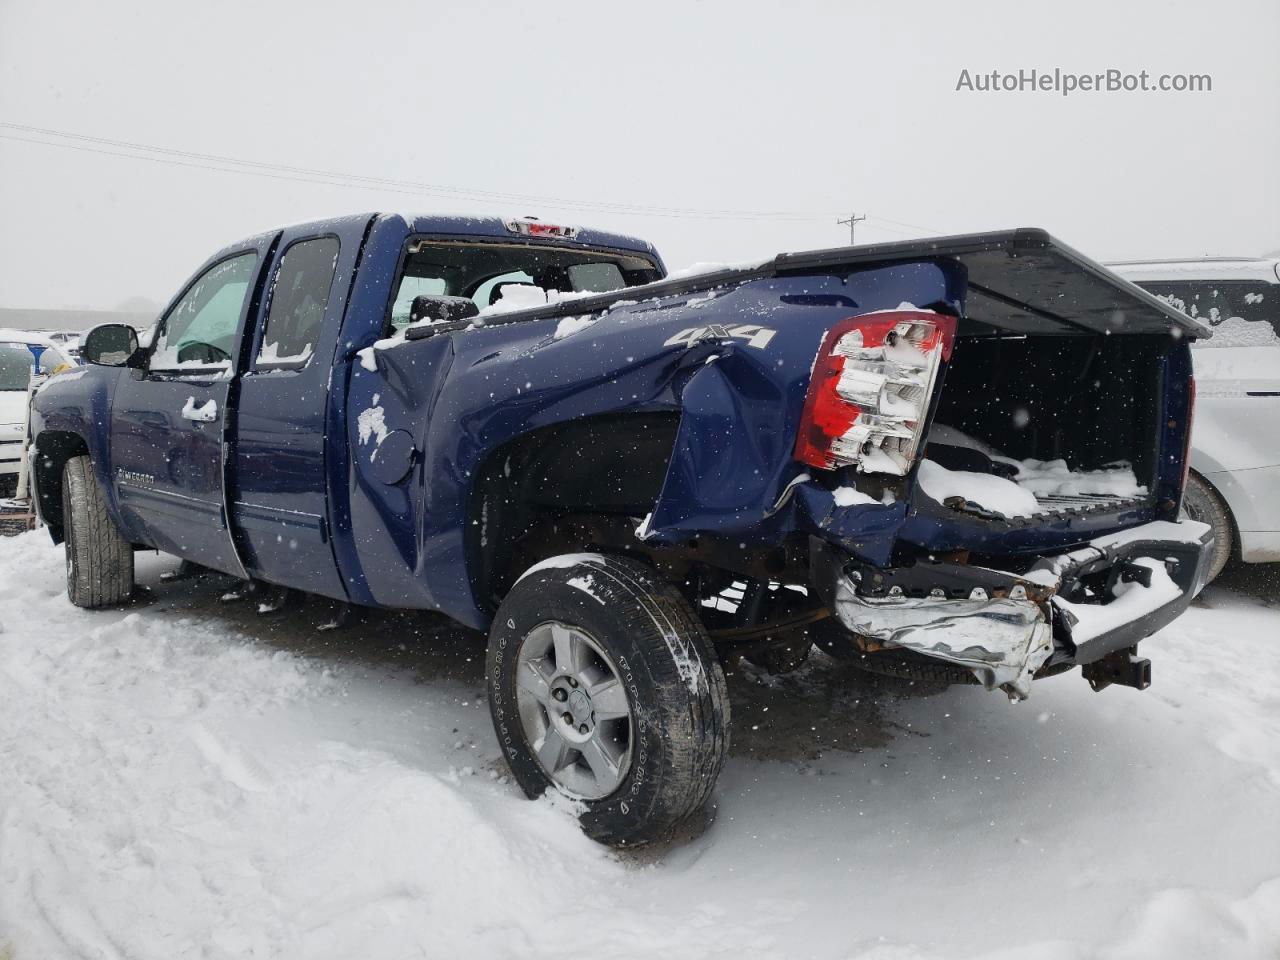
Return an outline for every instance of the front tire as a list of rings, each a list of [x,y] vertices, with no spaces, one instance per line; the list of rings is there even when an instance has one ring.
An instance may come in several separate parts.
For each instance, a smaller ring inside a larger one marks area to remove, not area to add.
[[[1234,530],[1228,509],[1219,495],[1197,474],[1189,473],[1183,496],[1182,512],[1191,519],[1209,524],[1214,534],[1214,544],[1207,583],[1213,580],[1221,573],[1231,556],[1234,548]]]
[[[684,599],[649,568],[629,559],[598,554],[555,558],[523,575],[501,604],[491,628],[486,672],[491,712],[503,755],[514,777],[528,796],[538,797],[551,787],[582,802],[581,824],[588,835],[604,844],[636,846],[664,839],[701,810],[710,795],[727,751],[729,709],[725,677],[704,629]]]
[[[90,457],[82,456],[70,459],[63,469],[62,504],[68,597],[74,605],[84,608],[100,608],[123,603],[131,595],[134,584],[134,558],[132,545],[123,538],[107,510],[102,491],[94,476]]]

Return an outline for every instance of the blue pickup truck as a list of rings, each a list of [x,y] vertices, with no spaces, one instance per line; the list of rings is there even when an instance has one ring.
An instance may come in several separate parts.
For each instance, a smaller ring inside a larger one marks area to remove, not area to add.
[[[365,606],[436,611],[489,635],[487,686],[496,735],[515,779],[531,797],[553,787],[578,799],[585,831],[607,844],[642,844],[668,835],[706,802],[726,753],[730,725],[722,658],[741,655],[769,670],[795,667],[815,646],[870,671],[974,683],[1024,699],[1034,680],[1079,666],[1091,685],[1146,687],[1151,670],[1136,644],[1179,615],[1203,584],[1211,541],[1206,525],[1179,519],[1194,395],[1188,344],[1207,329],[1035,228],[783,255],[758,265],[669,278],[654,247],[631,237],[537,221],[368,214],[272,230],[222,249],[204,264],[145,335],[119,324],[95,328],[83,342],[84,368],[49,380],[34,399],[32,466],[39,512],[56,542],[66,543],[69,599],[84,608],[121,604],[131,595],[135,549],[160,549],[217,572]]]

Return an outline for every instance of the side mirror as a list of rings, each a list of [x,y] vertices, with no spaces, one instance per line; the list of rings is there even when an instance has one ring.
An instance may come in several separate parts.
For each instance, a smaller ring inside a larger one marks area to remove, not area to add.
[[[410,323],[424,322],[439,323],[462,320],[478,315],[479,311],[476,305],[471,299],[464,297],[437,295],[421,295],[414,298],[411,305],[410,316]]]
[[[88,363],[109,366],[127,366],[137,353],[139,348],[138,335],[134,328],[125,324],[109,323],[96,326],[85,336],[81,348],[81,357]]]

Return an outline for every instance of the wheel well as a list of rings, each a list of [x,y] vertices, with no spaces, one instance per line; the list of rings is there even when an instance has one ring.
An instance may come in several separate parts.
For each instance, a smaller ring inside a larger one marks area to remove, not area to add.
[[[1238,524],[1230,505],[1220,490],[1203,474],[1191,467],[1188,472],[1199,480],[1217,500],[1221,506],[1231,527],[1232,537],[1232,542],[1230,555],[1232,560],[1237,561],[1241,560],[1241,539]]]
[[[589,546],[571,526],[558,522],[571,515],[593,515],[618,521],[631,517],[637,520],[651,511],[664,480],[679,424],[679,415],[671,411],[586,418],[532,431],[497,449],[483,461],[472,489],[466,537],[466,554],[474,595],[482,607],[492,612],[520,573],[541,558]]]
[[[55,543],[62,543],[64,529],[62,507],[63,470],[67,461],[76,456],[88,455],[89,451],[86,442],[77,434],[61,431],[44,431],[36,439],[36,455],[33,459],[34,480],[40,515],[46,524]]]

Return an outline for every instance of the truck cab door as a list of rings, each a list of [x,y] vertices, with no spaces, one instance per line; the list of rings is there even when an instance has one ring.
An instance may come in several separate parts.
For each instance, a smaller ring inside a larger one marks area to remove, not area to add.
[[[344,600],[348,597],[334,553],[330,514],[330,483],[346,484],[346,460],[334,464],[329,440],[342,423],[330,424],[334,395],[346,389],[343,376],[335,377],[335,357],[349,291],[368,223],[367,218],[348,218],[318,234],[313,227],[293,227],[284,232],[271,263],[264,301],[245,345],[245,371],[239,383],[229,504],[249,574],[273,583]]]
[[[159,549],[219,571],[243,577],[245,573],[230,527],[224,484],[229,418],[242,329],[259,285],[261,266],[270,248],[270,236],[253,245],[224,253],[199,273],[160,320],[143,366],[122,378],[114,399],[111,421],[111,472],[124,528]]]

